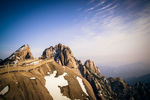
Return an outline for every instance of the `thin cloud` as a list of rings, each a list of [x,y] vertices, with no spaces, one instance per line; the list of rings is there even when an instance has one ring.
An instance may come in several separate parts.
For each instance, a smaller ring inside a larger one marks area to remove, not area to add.
[[[96,1],[94,0],[90,0],[90,3],[89,1],[88,5]]]
[[[123,16],[118,16],[112,15],[108,17],[103,19],[98,15],[93,18],[90,20],[88,20],[87,24],[83,25],[79,31],[85,35],[76,36],[69,44],[74,52],[78,58],[84,61],[88,58],[93,59],[97,64],[110,65],[120,65],[132,63],[141,62],[149,63],[150,57],[150,43],[149,45],[150,33],[149,35],[150,29],[149,30],[150,24],[150,17],[149,19],[150,14],[145,13],[148,11],[149,7],[147,7],[139,13],[136,15],[139,17],[129,22],[125,22]]]
[[[114,5],[114,3],[111,3],[95,11],[99,12],[97,11],[107,10],[108,8],[111,9],[115,8],[117,5]]]
[[[86,10],[89,11],[94,10],[96,8],[103,5],[105,2],[105,0],[100,1],[96,6],[95,4],[95,6],[88,9]]]

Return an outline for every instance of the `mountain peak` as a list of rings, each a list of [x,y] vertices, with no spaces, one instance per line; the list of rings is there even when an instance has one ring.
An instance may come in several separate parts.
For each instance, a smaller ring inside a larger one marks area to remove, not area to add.
[[[62,45],[64,44],[58,43],[60,44],[53,46],[55,47],[51,46],[43,51],[43,55],[42,53],[43,58],[54,58],[55,61],[61,65],[67,66],[73,68],[77,68],[76,61],[74,56],[71,50],[68,46]]]
[[[24,63],[23,62],[23,67],[32,68],[27,65],[33,64],[33,69],[35,68],[34,63],[44,62],[39,64],[39,66],[35,65],[40,69],[36,70],[31,70],[26,73],[31,73],[28,75],[31,75],[29,79],[33,80],[37,80],[36,79],[41,72],[41,75],[47,75],[49,76],[45,76],[46,78],[45,78],[48,83],[48,85],[46,82],[46,87],[47,89],[51,88],[56,90],[57,89],[52,87],[52,81],[57,85],[57,81],[61,81],[58,79],[62,77],[66,78],[64,79],[60,82],[61,84],[63,80],[64,81],[68,80],[69,85],[65,84],[64,87],[59,86],[58,90],[61,89],[61,93],[68,94],[64,96],[66,96],[73,99],[77,98],[93,98],[90,100],[95,100],[96,98],[99,100],[126,100],[133,99],[140,100],[144,97],[149,98],[149,92],[146,93],[146,90],[149,90],[149,86],[142,84],[138,84],[134,86],[131,86],[126,83],[122,78],[107,78],[101,74],[99,69],[94,62],[90,59],[86,60],[84,64],[81,63],[81,61],[75,58],[70,48],[60,43],[58,45],[52,46],[49,47],[44,50],[42,55],[43,59],[38,59],[37,61],[31,60],[29,60],[30,64]],[[22,46],[18,49],[9,57],[4,60],[0,60],[0,64],[17,64],[15,65],[22,64],[18,62],[20,61],[24,61],[27,59],[32,59],[33,57],[28,44]],[[36,85],[40,83],[41,84],[41,82],[45,79],[41,79],[39,83],[33,84],[31,85]],[[38,87],[42,85],[37,86],[38,90],[42,89],[44,91],[45,88],[40,88]],[[88,90],[89,97],[88,96],[85,90],[86,87]],[[34,75],[38,74],[37,76],[33,77],[34,76],[30,74],[32,73],[36,73]],[[21,79],[25,76],[22,76],[22,78],[15,78],[17,79]],[[84,77],[82,80],[78,77]],[[27,86],[29,82],[33,82],[28,80],[27,85],[26,83]],[[50,82],[47,78],[48,77],[50,77]],[[88,81],[88,82],[84,81],[84,78]],[[53,93],[53,91],[49,91],[49,93]],[[34,92],[32,96],[37,94]],[[47,91],[43,93],[44,96]],[[146,94],[141,94],[141,91],[144,93]],[[42,97],[42,100],[49,100],[47,99],[43,99]],[[9,80],[10,83],[10,79],[6,78],[4,78]],[[69,74],[66,77],[65,74]],[[79,83],[75,82],[79,80]],[[30,91],[31,88],[27,88]],[[3,91],[3,89],[0,94],[1,95]],[[45,95],[49,96],[51,95],[47,94]],[[57,70],[58,74],[55,73]],[[86,85],[84,89],[84,86],[81,85]],[[82,87],[83,91],[79,91],[81,90]],[[72,96],[70,95],[70,91],[71,92]],[[139,89],[143,89],[142,90],[139,91]],[[18,87],[15,89],[18,90]],[[7,67],[3,69],[5,70]],[[49,75],[50,73],[53,75]],[[24,88],[26,89],[26,87],[22,87]],[[137,95],[139,95],[138,99]],[[58,96],[54,96],[52,97],[56,97]],[[51,82],[52,77],[53,79]],[[25,71],[27,71],[26,68]],[[40,97],[39,94],[38,97]],[[17,66],[20,67],[22,66]],[[60,74],[61,76],[58,75]],[[1,81],[4,82],[6,81]],[[82,86],[77,86],[80,85]],[[72,92],[73,90],[73,95]],[[93,93],[94,90],[94,95]]]
[[[26,44],[22,46],[13,53],[10,55],[12,56],[10,56],[0,63],[3,64],[15,64],[19,62],[20,61],[22,61],[26,59],[33,59],[33,56],[31,52],[30,48],[28,44]]]
[[[98,74],[99,76],[100,74],[100,70],[99,69],[94,62],[95,61],[93,61],[89,59],[85,61],[84,66],[85,66],[91,71],[94,73]]]
[[[29,45],[27,44],[25,44],[22,46],[17,50],[15,51],[18,52],[19,52],[26,49],[30,49]]]

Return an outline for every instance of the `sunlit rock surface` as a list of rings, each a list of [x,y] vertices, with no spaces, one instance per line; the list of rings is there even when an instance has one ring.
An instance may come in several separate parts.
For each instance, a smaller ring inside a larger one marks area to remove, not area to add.
[[[0,64],[2,65],[5,64],[16,64],[20,61],[23,61],[29,59],[33,59],[33,56],[30,49],[29,45],[28,44],[26,45],[21,46],[18,50],[17,49],[14,53],[10,54],[12,55],[10,56],[3,61],[2,60]]]

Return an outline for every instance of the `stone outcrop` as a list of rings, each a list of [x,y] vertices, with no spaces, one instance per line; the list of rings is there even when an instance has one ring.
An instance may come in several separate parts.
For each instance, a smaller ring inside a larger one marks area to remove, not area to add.
[[[99,68],[97,67],[95,63],[91,60],[86,60],[84,64],[84,66],[92,72],[98,75],[101,75],[100,72]]]
[[[75,57],[74,56],[70,48],[59,43],[59,44],[53,47],[52,46],[44,50],[43,55],[42,53],[43,58],[54,58],[55,61],[61,65],[71,67],[69,68],[73,68],[77,69],[78,67],[76,63]]]
[[[82,61],[78,61],[79,65],[79,68],[81,73],[84,78],[88,80],[91,85],[93,89],[97,99],[100,100],[140,100],[144,98],[144,100],[149,100],[150,96],[148,95],[150,92],[150,84],[147,84],[139,83],[133,86],[132,86],[128,84],[121,78],[115,78],[109,77],[111,78],[106,78],[104,75],[103,77],[98,69],[97,71],[98,66],[97,68],[95,64],[92,63],[95,63],[90,60],[87,60],[83,66],[81,62]]]
[[[16,64],[20,61],[23,61],[27,59],[33,59],[33,58],[29,45],[28,44],[26,45],[21,46],[18,50],[17,50],[10,56],[0,63],[3,64]]]
[[[91,85],[98,100],[106,100],[104,99],[108,100],[114,97],[115,95],[111,88],[111,86],[109,82],[105,77],[101,75],[100,71],[96,65],[95,65],[93,61],[89,60],[87,60],[84,65],[80,64],[79,68],[81,73],[84,78],[88,80]]]
[[[42,53],[43,58],[51,58],[55,57],[56,52],[54,48],[51,46],[50,47],[44,50],[43,55]]]

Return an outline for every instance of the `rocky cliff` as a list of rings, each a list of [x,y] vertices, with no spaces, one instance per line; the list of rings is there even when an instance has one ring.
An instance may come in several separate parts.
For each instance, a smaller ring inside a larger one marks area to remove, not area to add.
[[[121,78],[106,78],[106,77],[101,75],[99,70],[97,71],[93,69],[97,69],[95,65],[93,61],[89,60],[87,60],[83,66],[79,60],[80,65],[79,68],[81,73],[84,78],[88,80],[91,85],[93,89],[97,99],[100,100],[142,100],[149,100],[150,96],[149,97],[150,89],[150,84],[139,83],[135,85],[132,86],[128,84]]]
[[[128,85],[123,79],[119,78],[107,78],[101,74],[99,69],[94,62],[95,61],[90,60],[86,60],[84,64],[82,64],[80,60],[78,60],[74,57],[72,52],[70,48],[61,44],[59,44],[54,47],[47,48],[43,53],[43,57],[46,58],[54,58],[54,59],[58,64],[68,66],[73,69],[78,69],[78,70],[83,77],[87,80],[88,80],[91,85],[93,89],[97,99],[100,100],[123,100],[136,99],[141,100],[139,99],[143,97],[144,96],[140,93],[136,91],[139,90],[133,86]],[[142,92],[146,93],[143,95],[147,97],[144,98],[150,98],[148,95],[149,91],[145,92],[149,87],[146,87],[147,88],[143,88],[142,91]],[[140,96],[137,98],[135,95],[135,94]],[[143,87],[145,87],[146,86],[144,84]],[[138,88],[140,87],[139,85]]]
[[[27,44],[28,45],[24,45],[22,46],[12,54],[10,55],[12,56],[10,56],[0,63],[1,65],[6,64],[16,64],[20,61],[23,61],[27,59],[33,59],[33,58],[29,45]]]
[[[94,62],[95,61],[90,60],[86,60],[84,64],[84,66],[88,69],[93,73],[98,74],[96,75],[101,75],[99,68],[98,68]]]
[[[100,71],[96,65],[95,65],[93,61],[89,60],[87,60],[84,65],[80,64],[79,68],[81,73],[83,77],[89,81],[91,85],[98,100],[103,100],[107,99],[105,100],[112,99],[115,95],[113,91],[112,92],[111,86],[109,82],[105,77],[101,75]]]
[[[42,57],[43,58],[38,60],[44,62],[48,60],[52,60],[52,62],[46,63],[42,65],[35,69],[29,70],[24,71],[26,72],[13,72],[0,75],[0,100],[11,100],[9,99],[18,100],[48,100],[57,99],[55,100],[70,99],[72,100],[77,99],[84,100],[88,99],[93,100],[97,99],[98,100],[149,100],[150,98],[150,84],[146,84],[140,83],[140,82],[132,86],[128,84],[121,78],[107,78],[101,74],[100,70],[92,60],[86,60],[84,64],[79,60],[76,59],[73,54],[70,48],[61,44],[59,44],[55,46],[51,46],[43,51]],[[12,63],[16,64],[16,62],[23,61],[26,59],[32,59],[33,57],[30,51],[29,45],[25,45],[20,48],[14,53],[3,61],[2,62],[6,64],[8,63]],[[35,63],[32,60],[31,63]],[[30,65],[29,62],[28,65]]]
[[[44,50],[42,55],[44,59],[48,59],[52,58],[53,59],[59,64],[63,66],[67,66],[71,68],[72,68],[78,72],[80,72],[78,70],[78,66],[76,62],[76,60],[70,48],[66,46],[59,43],[59,44],[53,47],[54,46],[51,46],[48,48]]]

